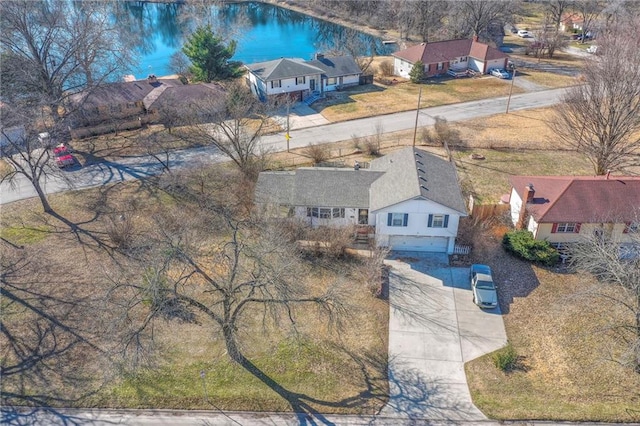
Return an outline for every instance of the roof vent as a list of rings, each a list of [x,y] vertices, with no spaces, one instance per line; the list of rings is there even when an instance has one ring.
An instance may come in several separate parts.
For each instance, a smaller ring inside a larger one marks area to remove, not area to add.
[[[421,165],[425,165],[423,163],[418,160],[416,160],[416,164],[417,163]]]
[[[422,169],[420,168],[416,169],[418,170],[418,172],[424,173],[426,172]]]
[[[420,153],[416,152],[415,151],[415,155],[421,158],[422,158],[422,155]]]
[[[422,176],[421,175],[419,179],[425,181],[426,183],[427,179]]]
[[[428,191],[428,188],[426,186],[422,185],[420,185],[421,188]]]

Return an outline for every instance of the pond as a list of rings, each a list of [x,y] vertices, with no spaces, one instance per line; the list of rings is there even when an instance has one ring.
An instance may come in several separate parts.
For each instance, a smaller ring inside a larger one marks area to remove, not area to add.
[[[359,55],[369,54],[372,50],[376,54],[388,54],[392,52],[391,46],[383,44],[381,39],[364,33],[280,7],[257,2],[234,3],[217,6],[213,5],[199,6],[181,3],[152,3],[140,2],[122,2],[116,20],[138,51],[138,68],[132,72],[139,79],[151,74],[162,76],[173,74],[169,62],[172,55],[180,50],[185,39],[198,25],[210,24],[216,33],[226,39],[237,41],[236,53],[233,58],[246,64],[271,60],[283,57],[311,59],[316,52],[330,53],[334,49],[342,51],[347,44]]]

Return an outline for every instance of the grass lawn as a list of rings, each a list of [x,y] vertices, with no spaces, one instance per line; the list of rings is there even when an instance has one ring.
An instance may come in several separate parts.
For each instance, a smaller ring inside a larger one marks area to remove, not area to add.
[[[472,150],[455,151],[454,155],[464,193],[475,195],[476,201],[482,204],[493,204],[499,202],[501,196],[510,191],[510,185],[508,180],[510,175],[588,175],[593,172],[590,164],[586,159],[572,151],[544,150],[527,150],[476,149]],[[474,160],[470,158],[471,152],[485,156],[485,160]]]
[[[104,354],[82,345],[75,345],[45,358],[56,367],[45,383],[20,374],[6,375],[0,385],[7,391],[18,390],[22,383],[29,390],[55,395],[63,406],[92,407],[210,409],[271,411],[291,411],[291,404],[245,370],[229,360],[219,332],[206,319],[195,323],[170,320],[159,321],[153,330],[155,351],[140,354],[150,365],[134,369],[128,364],[120,363],[114,344],[121,330],[114,326],[119,323],[118,305],[111,303],[110,289],[115,278],[125,271],[136,281],[144,272],[125,268],[129,261],[121,254],[100,246],[97,242],[110,243],[109,227],[120,214],[130,215],[135,230],[132,235],[145,235],[151,232],[152,218],[161,213],[183,214],[191,208],[186,204],[177,204],[162,191],[144,182],[128,182],[103,187],[51,195],[50,202],[59,214],[79,227],[75,232],[59,220],[43,213],[36,198],[4,205],[0,221],[2,258],[10,259],[23,253],[29,256],[18,276],[7,276],[17,286],[34,286],[35,292],[56,295],[58,302],[74,298],[79,304],[49,302],[48,310],[60,309],[66,323],[78,326]],[[294,309],[295,325],[285,318],[277,325],[261,312],[250,314],[239,332],[242,351],[253,363],[275,382],[320,412],[375,414],[385,403],[389,388],[386,377],[388,310],[386,301],[373,297],[363,282],[350,272],[358,262],[348,258],[334,261],[331,268],[309,265],[311,274],[303,278],[319,289],[337,280],[350,279],[349,313],[342,328],[330,328],[315,309]],[[3,325],[20,335],[29,336],[31,324],[38,322],[32,313],[3,297],[2,304]],[[11,356],[3,353],[3,362],[11,363]],[[3,335],[1,346],[7,348]]]
[[[575,77],[568,76],[535,70],[530,68],[521,68],[517,70],[516,79],[521,78],[547,88],[554,88],[567,87],[578,83]]]
[[[619,342],[606,332],[610,319],[623,314],[620,309],[603,298],[594,298],[589,292],[595,284],[588,277],[533,267],[534,284],[531,293],[513,300],[504,319],[509,339],[519,355],[519,368],[506,374],[495,368],[491,353],[468,363],[465,367],[474,403],[489,417],[499,419],[534,419],[580,421],[628,422],[640,421],[640,375],[611,361],[608,357],[619,349]]]
[[[504,82],[489,76],[477,78],[456,79],[445,77],[438,79],[432,79],[422,85],[404,81],[389,85],[385,85],[377,83],[373,86],[360,86],[342,91],[329,93],[326,99],[315,102],[312,107],[331,122],[343,121],[383,114],[412,110],[416,109],[419,91],[422,87],[421,108],[509,95],[509,85]],[[522,89],[515,87],[513,93],[523,93]]]

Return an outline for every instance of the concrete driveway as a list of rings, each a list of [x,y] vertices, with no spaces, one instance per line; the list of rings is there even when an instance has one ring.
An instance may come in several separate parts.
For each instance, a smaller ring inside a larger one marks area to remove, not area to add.
[[[464,370],[464,363],[486,353],[491,352],[505,345],[507,340],[502,317],[498,308],[491,311],[484,311],[473,305],[468,268],[449,268],[447,255],[410,253],[396,254],[386,261],[390,267],[389,288],[390,315],[389,326],[389,363],[390,401],[381,414],[406,419],[425,419],[444,422],[481,421],[487,418],[472,404]]]

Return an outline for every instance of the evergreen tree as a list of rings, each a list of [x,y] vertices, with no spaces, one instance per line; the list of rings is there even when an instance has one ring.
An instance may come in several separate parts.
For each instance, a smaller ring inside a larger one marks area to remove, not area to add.
[[[419,61],[415,62],[409,74],[411,82],[415,83],[419,83],[422,79],[424,75],[424,65],[422,61],[418,60]]]
[[[229,61],[235,52],[236,46],[236,42],[232,40],[228,45],[225,45],[221,37],[215,35],[212,30],[211,26],[201,26],[189,37],[182,50],[185,55],[189,58],[192,64],[190,70],[196,81],[203,81],[208,83],[215,80],[223,80],[242,76],[241,63],[236,61]]]

